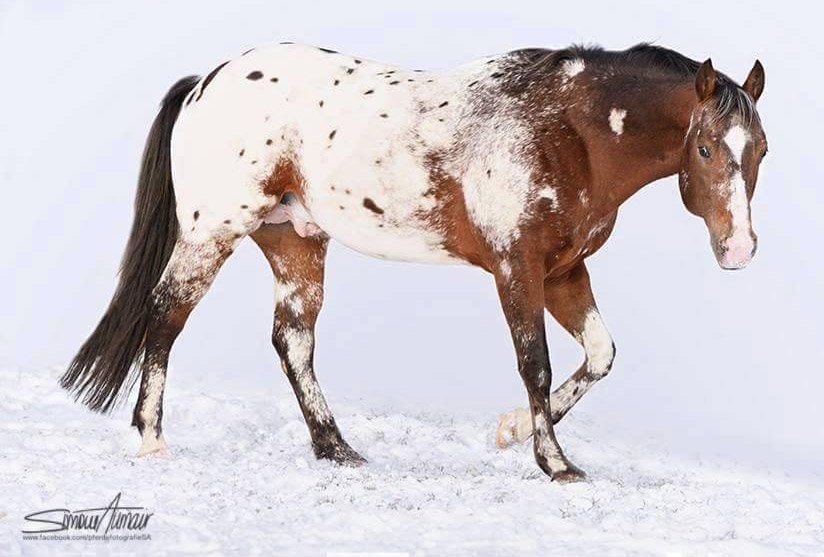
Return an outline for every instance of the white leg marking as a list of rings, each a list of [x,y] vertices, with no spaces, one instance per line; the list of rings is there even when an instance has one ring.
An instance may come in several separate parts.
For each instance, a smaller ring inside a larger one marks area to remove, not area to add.
[[[287,346],[287,358],[295,374],[298,387],[301,392],[303,400],[310,412],[321,422],[328,422],[332,420],[332,416],[316,381],[311,374],[311,356],[313,337],[309,331],[301,331],[290,328],[285,331],[284,335]]]
[[[586,352],[588,372],[595,378],[599,378],[607,374],[614,358],[613,341],[598,311],[591,308],[585,319],[584,327],[581,337],[581,342]]]

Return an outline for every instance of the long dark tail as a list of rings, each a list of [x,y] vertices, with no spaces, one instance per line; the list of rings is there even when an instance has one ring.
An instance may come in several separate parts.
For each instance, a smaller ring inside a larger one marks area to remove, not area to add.
[[[127,245],[121,264],[119,283],[109,306],[97,327],[80,349],[61,379],[61,386],[71,391],[91,409],[100,412],[108,412],[129,392],[136,378],[135,371],[143,357],[144,340],[150,317],[151,296],[171,256],[178,234],[178,225],[171,171],[170,147],[172,130],[180,111],[184,98],[196,85],[199,78],[191,75],[174,84],[162,101],[161,108],[150,130],[143,156],[135,203],[135,215]],[[128,388],[123,391],[123,385],[128,380]]]

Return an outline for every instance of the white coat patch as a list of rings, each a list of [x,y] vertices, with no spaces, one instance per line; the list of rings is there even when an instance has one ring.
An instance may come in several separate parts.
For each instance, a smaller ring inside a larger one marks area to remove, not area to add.
[[[558,197],[556,189],[553,187],[545,187],[539,192],[539,196],[550,201],[555,209],[558,205]]]
[[[612,131],[617,135],[622,135],[624,126],[624,119],[627,114],[627,110],[623,109],[612,108],[609,115],[609,125]]]
[[[577,75],[582,72],[585,68],[585,62],[579,58],[574,60],[570,60],[564,63],[563,69],[566,76],[571,78]]]

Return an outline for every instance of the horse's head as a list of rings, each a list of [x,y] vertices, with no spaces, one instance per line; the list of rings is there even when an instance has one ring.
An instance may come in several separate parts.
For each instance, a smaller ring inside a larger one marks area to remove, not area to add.
[[[763,66],[757,60],[742,88],[713,69],[711,61],[707,60],[699,67],[695,84],[699,102],[692,113],[679,173],[679,184],[683,202],[690,212],[704,219],[710,235],[712,247],[719,265],[725,269],[741,269],[750,262],[756,250],[757,238],[752,228],[750,205],[755,189],[760,164],[767,151],[767,142],[755,105],[763,90],[765,79]]]

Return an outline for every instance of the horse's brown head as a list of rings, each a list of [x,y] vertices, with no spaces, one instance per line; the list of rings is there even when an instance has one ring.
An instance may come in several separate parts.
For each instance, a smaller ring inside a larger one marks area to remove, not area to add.
[[[699,102],[692,113],[679,173],[679,183],[683,202],[690,212],[704,219],[709,232],[712,246],[719,265],[725,269],[741,269],[750,262],[756,250],[757,238],[752,228],[750,205],[754,192],[760,164],[767,151],[767,142],[755,105],[764,88],[765,77],[762,65],[757,60],[742,88],[713,69],[711,61],[707,60],[699,67],[695,84]]]

